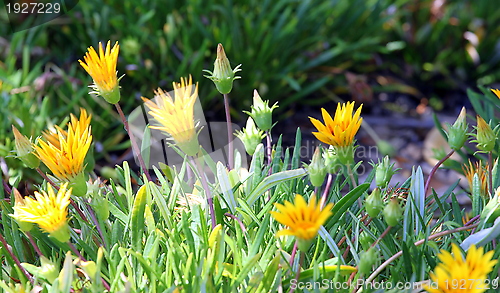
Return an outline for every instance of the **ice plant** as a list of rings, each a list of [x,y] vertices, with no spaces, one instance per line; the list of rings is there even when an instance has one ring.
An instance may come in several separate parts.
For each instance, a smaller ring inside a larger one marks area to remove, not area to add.
[[[275,205],[279,212],[273,211],[270,212],[275,219],[280,223],[288,227],[277,232],[276,237],[287,235],[295,236],[298,241],[298,247],[303,251],[307,251],[311,243],[317,235],[320,228],[332,213],[330,213],[334,203],[329,203],[321,210],[320,204],[316,202],[316,197],[313,195],[308,204],[301,195],[297,194],[293,203],[286,201],[284,205],[277,203]]]
[[[119,50],[118,42],[116,42],[112,49],[109,41],[108,41],[105,51],[101,43],[99,43],[99,55],[92,46],[88,48],[88,52],[84,55],[84,61],[79,60],[80,65],[82,66],[93,79],[94,83],[91,87],[94,91],[93,93],[99,94],[108,102],[112,104],[118,103],[120,99],[120,95],[116,68]]]
[[[193,86],[191,76],[188,78],[182,78],[180,83],[173,82],[174,92],[174,97],[159,88],[155,93],[157,96],[156,103],[146,98],[141,97],[150,110],[149,112],[153,117],[156,124],[149,127],[166,132],[179,148],[185,153],[190,156],[196,155],[199,150],[198,134],[196,128],[194,117],[194,105],[196,101],[198,93],[198,85]]]
[[[359,129],[363,119],[360,116],[362,105],[354,112],[354,102],[347,102],[349,103],[338,104],[333,120],[327,111],[323,108],[321,109],[324,122],[324,124],[315,118],[309,117],[311,122],[319,132],[313,132],[313,135],[319,140],[334,147],[340,162],[344,164],[351,164],[354,158],[354,138]]]
[[[92,140],[90,121],[92,115],[88,115],[86,110],[81,108],[80,118],[78,120],[72,113],[67,131],[62,130],[60,127],[56,127],[56,132],[45,132],[44,135],[45,140],[39,140],[37,145],[35,145],[35,155],[49,168],[52,173],[58,180],[71,183],[76,195],[84,195],[86,192],[86,185],[83,172],[84,170],[84,159],[90,147]]]
[[[17,219],[19,218],[19,214],[18,210],[19,210],[26,205],[26,203],[24,199],[17,189],[13,187],[12,192],[13,196],[14,194],[14,202],[15,200],[14,207],[14,212],[11,216],[16,219],[18,224],[21,231],[27,232],[31,230],[33,226],[33,224],[32,223]]]
[[[468,125],[466,121],[466,111],[465,107],[463,107],[458,117],[453,125],[448,124],[448,129],[446,132],[448,138],[448,142],[451,149],[455,151],[461,149],[467,139],[467,131]]]
[[[492,270],[497,261],[492,259],[494,251],[484,253],[483,247],[478,248],[473,245],[470,248],[465,258],[464,258],[458,245],[452,244],[452,255],[449,251],[442,250],[438,257],[441,262],[430,275],[431,283],[423,287],[427,292],[434,293],[450,293],[454,292],[477,293],[485,292],[488,288],[487,276]]]
[[[70,238],[70,229],[68,225],[68,213],[67,208],[70,203],[71,188],[68,189],[68,183],[63,183],[56,195],[53,188],[49,185],[47,187],[47,191],[35,192],[35,199],[28,197],[24,198],[24,205],[15,205],[13,217],[18,221],[25,222],[35,223],[44,231],[61,242],[67,242]]]
[[[269,101],[263,101],[258,92],[254,89],[253,103],[251,107],[251,112],[243,111],[247,114],[252,117],[255,122],[260,129],[264,131],[269,131],[272,127],[272,111],[278,107],[277,103],[270,107],[269,106]]]

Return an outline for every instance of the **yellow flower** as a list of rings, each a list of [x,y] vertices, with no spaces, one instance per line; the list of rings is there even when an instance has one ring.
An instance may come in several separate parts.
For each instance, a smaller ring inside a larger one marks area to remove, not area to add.
[[[41,229],[62,242],[67,242],[70,237],[67,214],[67,208],[70,203],[70,197],[72,189],[67,189],[69,183],[63,183],[56,195],[53,188],[48,184],[47,192],[43,191],[41,192],[43,193],[35,192],[35,196],[36,200],[28,197],[24,198],[24,205],[14,205],[14,215],[10,215],[16,218],[16,220],[24,222],[36,223]]]
[[[478,293],[485,292],[488,288],[486,279],[488,275],[492,270],[497,261],[491,259],[494,253],[494,250],[484,254],[484,247],[476,248],[474,245],[469,248],[465,260],[458,245],[453,244],[452,249],[453,255],[443,249],[438,257],[441,262],[436,267],[433,273],[430,274],[431,284],[423,286],[425,290],[431,293],[451,293],[455,292],[474,293]]]
[[[194,119],[194,105],[196,101],[198,92],[198,85],[193,86],[191,76],[188,78],[182,78],[180,83],[173,83],[174,91],[174,97],[159,88],[155,93],[157,96],[157,104],[146,98],[141,97],[150,110],[149,112],[153,117],[157,125],[149,127],[163,131],[170,135],[180,149],[188,155],[192,156],[197,154],[199,149],[198,136]]]
[[[309,117],[311,121],[318,131],[313,133],[317,139],[327,144],[338,147],[346,147],[352,145],[354,141],[354,137],[359,129],[363,119],[360,116],[362,105],[359,107],[353,115],[354,105],[354,101],[338,105],[333,119],[327,111],[323,108],[321,109],[323,118],[325,125],[315,118]]]
[[[491,89],[491,90],[500,100],[500,90],[496,89]]]
[[[462,169],[467,180],[470,188],[472,191],[473,181],[474,175],[477,174],[481,187],[481,194],[483,197],[487,197],[489,193],[488,184],[488,164],[485,165],[487,166],[483,166],[479,161],[474,164],[469,160],[469,164],[467,166],[466,164],[462,166]]]
[[[45,132],[44,135],[45,140],[39,140],[38,145],[35,145],[36,156],[48,167],[55,177],[62,181],[74,181],[79,175],[83,175],[84,164],[84,160],[92,141],[91,128],[90,124],[91,116],[87,114],[86,110],[81,107],[80,119],[77,119],[72,113],[67,132],[56,126],[56,132]]]
[[[299,241],[309,242],[315,238],[320,228],[332,213],[331,214],[332,203],[327,204],[322,211],[319,204],[316,204],[316,197],[313,195],[308,205],[300,194],[296,194],[293,204],[287,201],[286,200],[284,205],[276,203],[275,205],[279,212],[271,211],[272,216],[280,223],[288,227],[288,229],[281,229],[276,235],[277,237],[285,235],[289,235],[297,237]]]
[[[90,86],[96,91],[93,93],[97,93],[104,97],[109,103],[116,104],[120,100],[120,96],[118,88],[118,81],[116,68],[119,50],[118,42],[111,48],[109,40],[105,50],[105,52],[101,43],[99,43],[99,56],[92,46],[88,48],[88,52],[84,56],[84,61],[79,60],[80,65],[83,67],[92,78],[94,82],[94,86]]]

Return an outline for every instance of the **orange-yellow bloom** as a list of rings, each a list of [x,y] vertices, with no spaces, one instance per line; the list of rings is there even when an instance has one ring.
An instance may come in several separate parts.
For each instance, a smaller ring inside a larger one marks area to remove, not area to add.
[[[63,183],[56,195],[53,188],[48,184],[47,192],[43,191],[41,193],[35,192],[35,199],[28,197],[24,198],[24,204],[14,205],[14,215],[10,215],[16,218],[16,220],[23,222],[36,223],[43,231],[48,233],[62,242],[69,241],[70,235],[67,216],[68,214],[67,208],[70,202],[70,197],[72,189],[67,189],[69,183]]]
[[[198,137],[194,117],[194,107],[198,93],[198,85],[193,86],[191,76],[188,78],[182,78],[180,83],[173,83],[174,91],[174,98],[168,93],[159,88],[155,93],[157,97],[156,103],[146,98],[142,98],[150,110],[149,112],[153,117],[157,125],[150,126],[150,128],[160,130],[166,132],[175,142],[180,149],[188,155],[196,155],[199,149]]]
[[[489,193],[488,184],[488,163],[485,167],[479,161],[474,164],[469,160],[469,165],[465,164],[461,167],[467,180],[470,188],[472,191],[473,181],[474,175],[477,174],[481,187],[481,195],[487,198]]]
[[[99,43],[99,56],[92,46],[88,48],[88,52],[84,56],[84,61],[79,60],[80,65],[84,68],[94,81],[94,85],[92,87],[95,91],[97,93],[104,97],[110,104],[115,104],[120,100],[120,96],[118,86],[117,70],[116,70],[119,48],[118,42],[111,48],[109,40],[105,50],[103,48],[102,43]]]
[[[488,287],[487,276],[492,270],[497,261],[491,259],[495,251],[490,251],[484,254],[484,247],[477,248],[473,245],[469,249],[465,258],[464,258],[458,245],[453,244],[452,249],[453,255],[449,252],[442,250],[439,256],[441,262],[436,267],[433,273],[430,274],[431,284],[424,286],[425,291],[432,293],[452,293],[456,292],[471,293],[481,293],[486,291]]]
[[[39,144],[35,146],[36,156],[48,167],[55,177],[62,181],[71,181],[83,172],[84,166],[84,160],[92,141],[91,128],[90,124],[91,116],[87,114],[86,110],[81,107],[80,119],[77,119],[72,113],[70,122],[68,124],[68,130],[64,131],[60,127],[56,127],[56,132],[45,132],[44,136],[47,141],[39,140]]]
[[[491,90],[500,100],[500,90],[496,89],[491,89]]]
[[[354,107],[354,101],[338,105],[333,119],[327,111],[323,108],[321,109],[323,118],[325,125],[315,118],[309,117],[311,121],[318,131],[313,133],[317,139],[327,144],[337,147],[344,147],[351,146],[354,141],[354,137],[359,129],[363,119],[360,116],[362,105],[359,107],[353,115]]]
[[[331,214],[332,203],[327,204],[322,210],[319,203],[316,203],[316,197],[312,196],[308,205],[301,195],[297,194],[293,204],[286,200],[284,205],[276,203],[275,205],[279,212],[273,211],[270,212],[275,219],[280,223],[288,227],[288,228],[279,230],[276,236],[290,235],[295,236],[300,240],[304,240],[306,241],[311,240],[317,235],[320,228],[332,213]]]

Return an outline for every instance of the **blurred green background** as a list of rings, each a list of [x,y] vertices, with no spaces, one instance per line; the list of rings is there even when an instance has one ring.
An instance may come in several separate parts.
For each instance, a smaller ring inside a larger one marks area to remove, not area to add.
[[[93,132],[95,144],[95,158],[113,163],[115,154],[129,148],[122,125],[114,109],[100,98],[88,95],[91,79],[78,64],[88,47],[108,40],[120,42],[119,75],[126,74],[121,83],[122,91],[121,105],[126,113],[141,104],[140,96],[152,97],[154,88],[171,89],[171,82],[189,74],[200,84],[200,98],[209,119],[223,121],[223,102],[211,81],[203,77],[202,69],[212,70],[217,43],[222,43],[233,66],[242,64],[241,80],[237,80],[230,96],[234,122],[244,124],[242,109],[249,109],[253,88],[258,89],[262,97],[280,105],[276,115],[286,118],[308,107],[317,107],[333,101],[338,96],[352,99],[365,103],[365,112],[379,104],[378,93],[398,93],[407,95],[417,103],[424,101],[438,111],[466,103],[466,90],[481,85],[488,86],[500,79],[500,12],[497,1],[485,0],[456,1],[436,0],[411,1],[407,0],[297,1],[286,0],[270,1],[245,0],[237,1],[170,1],[82,0],[68,13],[48,23],[15,33],[11,32],[6,11],[0,9],[0,152],[4,172],[15,172],[8,177],[20,179],[23,171],[18,161],[8,157],[13,146],[11,128],[12,123],[25,135],[36,137],[50,124],[65,124],[64,118],[85,106],[93,115]],[[31,15],[24,18],[10,19],[17,28],[29,28]]]

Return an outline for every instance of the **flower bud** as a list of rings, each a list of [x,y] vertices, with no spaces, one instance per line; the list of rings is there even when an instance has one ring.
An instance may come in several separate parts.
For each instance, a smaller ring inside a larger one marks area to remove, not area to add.
[[[359,238],[359,242],[363,248],[363,249],[367,250],[370,248],[374,241],[372,237],[369,234],[369,233],[364,230],[360,233]]]
[[[477,139],[470,141],[477,143],[477,147],[480,152],[489,152],[493,150],[495,146],[497,127],[494,131],[489,124],[481,117],[477,114],[477,126],[473,127],[476,129],[476,134],[473,133],[469,134]]]
[[[14,125],[12,125],[12,130],[14,134],[15,140],[15,148],[17,156],[22,162],[26,164],[29,168],[34,169],[38,168],[40,161],[34,154],[34,149],[32,144],[30,140],[25,136],[20,133]]]
[[[399,204],[399,202],[397,198],[391,198],[390,202],[387,204],[383,211],[384,218],[386,222],[388,225],[393,227],[397,225],[402,218],[403,216],[403,210]]]
[[[335,150],[333,146],[331,146],[323,153],[323,157],[325,161],[325,164],[327,168],[327,173],[334,174],[338,173],[340,171],[341,165],[335,152]]]
[[[371,272],[373,266],[378,259],[379,255],[377,251],[374,247],[370,247],[367,251],[363,251],[360,256],[360,260],[358,266],[358,271],[362,274],[367,274]]]
[[[234,80],[242,77],[238,76],[235,76],[235,73],[242,70],[239,68],[241,64],[237,66],[234,70],[231,68],[230,63],[225,53],[223,46],[219,42],[217,49],[217,57],[214,64],[214,71],[212,72],[207,70],[203,70],[211,75],[205,75],[205,77],[211,79],[214,83],[218,91],[222,94],[227,94],[231,92]]]
[[[484,208],[480,216],[481,221],[487,223],[494,223],[495,220],[499,217],[500,217],[500,187],[496,190],[495,194]]]
[[[54,263],[51,261],[46,257],[42,255],[40,258],[41,265],[40,270],[39,272],[41,277],[45,278],[48,282],[52,284],[57,278],[59,275],[59,271]]]
[[[262,130],[258,130],[253,119],[249,117],[246,123],[246,127],[241,130],[236,132],[235,134],[243,143],[248,154],[251,156],[253,155],[257,147],[265,136],[264,132]]]
[[[398,170],[399,169],[393,170],[394,163],[390,165],[390,161],[388,156],[385,156],[382,161],[383,162],[378,161],[380,162],[376,165],[376,170],[375,175],[376,185],[379,187],[386,187],[389,183],[392,177]]]
[[[382,201],[381,193],[379,188],[375,188],[370,195],[366,198],[365,203],[365,208],[368,215],[373,218],[377,217],[379,213],[383,210],[384,206],[383,199]]]
[[[466,121],[466,111],[465,107],[463,107],[457,119],[453,125],[448,125],[448,129],[447,133],[448,141],[450,148],[456,151],[462,148],[467,138],[467,131],[468,125]]]
[[[33,227],[33,223],[22,221],[19,219],[17,209],[14,209],[14,214],[12,214],[12,217],[17,220],[16,221],[21,231],[26,232],[30,231]],[[14,206],[20,207],[25,205],[25,201],[21,194],[19,192],[15,187],[12,188],[12,192],[14,195]]]
[[[313,186],[318,187],[322,186],[323,183],[327,172],[327,168],[322,156],[322,154],[321,147],[317,147],[313,155],[311,162],[306,168],[308,172],[311,183]]]
[[[272,107],[269,107],[269,101],[263,101],[259,94],[258,94],[257,90],[254,90],[253,103],[251,107],[251,112],[243,111],[253,118],[258,127],[263,131],[267,131],[271,129],[272,125],[272,111],[278,107],[276,102]]]

